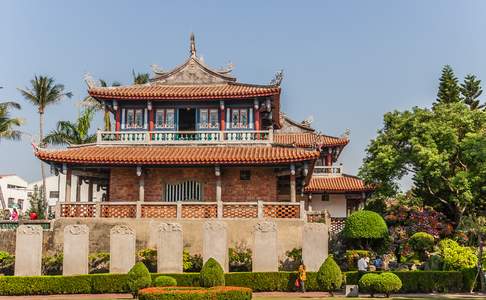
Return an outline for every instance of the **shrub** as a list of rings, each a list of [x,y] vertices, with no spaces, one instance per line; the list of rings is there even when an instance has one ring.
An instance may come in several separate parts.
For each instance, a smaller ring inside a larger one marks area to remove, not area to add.
[[[51,256],[46,256],[42,258],[42,274],[47,275],[62,275],[63,263],[63,253],[58,253]]]
[[[201,255],[200,254],[196,254],[192,255],[186,250],[184,250],[183,253],[183,268],[184,272],[200,272],[203,265],[203,260]]]
[[[398,292],[402,286],[402,282],[398,276],[390,272],[379,273],[370,273],[364,274],[361,278],[358,283],[360,290],[370,293],[373,298],[375,293],[384,293],[388,298],[391,292]]]
[[[342,284],[342,273],[339,267],[331,256],[326,258],[326,259],[319,269],[317,275],[317,282],[320,290],[331,292],[330,293],[332,297],[334,291],[340,288]]]
[[[138,291],[143,288],[149,287],[151,284],[151,277],[149,271],[145,265],[141,262],[137,262],[131,269],[128,273],[128,285],[130,292],[134,297],[138,295]]]
[[[360,257],[371,257],[371,252],[367,250],[346,250],[345,254],[347,269],[350,270],[357,270],[357,261],[358,261]]]
[[[252,250],[245,247],[239,244],[236,248],[229,248],[229,268],[230,272],[248,272],[252,270]]]
[[[7,275],[13,275],[14,271],[15,257],[7,252],[1,251],[0,252],[0,274]]]
[[[426,258],[426,254],[425,256],[426,251],[431,251],[433,248],[435,242],[434,237],[430,234],[423,232],[417,232],[411,236],[408,242],[412,249],[414,251],[418,253],[421,260],[425,260]]]
[[[441,255],[443,259],[443,266],[444,270],[461,270],[473,268],[477,266],[478,259],[475,253],[475,250],[471,248],[461,246],[456,242],[450,239],[445,239],[439,242],[439,248]]]
[[[388,229],[386,223],[380,215],[371,211],[362,210],[353,213],[346,219],[343,231],[343,236],[350,241],[355,242],[361,247],[370,248],[373,242],[379,240],[383,241],[388,235]],[[383,243],[377,243],[379,247]],[[364,241],[365,245],[362,245]]]
[[[163,275],[155,278],[154,282],[154,286],[159,287],[170,287],[177,286],[177,281],[173,277],[167,276],[163,276]]]
[[[92,274],[105,273],[109,273],[110,265],[110,253],[102,252],[98,253],[96,253],[90,254],[88,258],[89,260],[89,273]]]
[[[152,281],[154,281],[157,277],[162,276],[169,276],[175,279],[177,283],[178,286],[200,286],[200,273],[179,273],[165,274],[151,273]]]
[[[225,280],[223,268],[221,266],[214,258],[210,258],[203,266],[200,275],[200,284],[202,287],[225,286]]]
[[[282,261],[280,261],[279,271],[293,271],[297,270],[300,264],[302,264],[302,248],[294,248],[291,250],[286,252],[286,258]]]
[[[147,288],[140,291],[139,300],[171,300],[175,299],[180,300],[250,300],[252,297],[252,293],[251,289],[238,287],[220,287],[213,287],[208,289],[204,288],[185,287],[169,288],[156,287],[154,288]]]
[[[150,272],[155,273],[157,270],[157,252],[155,249],[147,248],[139,251],[138,250],[137,257],[137,261],[141,262],[147,267]]]

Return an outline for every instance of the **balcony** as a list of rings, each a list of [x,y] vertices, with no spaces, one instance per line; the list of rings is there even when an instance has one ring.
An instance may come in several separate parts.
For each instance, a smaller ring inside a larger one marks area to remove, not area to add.
[[[313,175],[318,176],[335,177],[342,176],[343,172],[343,166],[315,166],[314,169]]]
[[[113,131],[109,132],[105,131],[97,131],[97,144],[107,145],[148,144],[161,144],[166,145],[171,144],[175,145],[180,144],[263,144],[269,144],[273,142],[273,131],[269,130],[263,131]]]

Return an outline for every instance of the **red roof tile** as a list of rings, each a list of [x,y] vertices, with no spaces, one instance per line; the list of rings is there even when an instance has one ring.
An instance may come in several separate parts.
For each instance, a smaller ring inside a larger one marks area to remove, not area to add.
[[[137,164],[160,165],[199,165],[222,164],[274,164],[294,162],[308,160],[313,160],[319,157],[319,151],[291,148],[269,147],[264,146],[248,147],[180,147],[148,146],[133,146],[129,147],[121,146],[86,146],[82,147],[70,148],[62,150],[44,150],[40,149],[36,152],[36,156],[43,161],[66,163],[124,165]]]
[[[214,99],[242,98],[262,96],[280,95],[280,87],[276,86],[261,86],[229,82],[222,84],[177,85],[149,84],[114,87],[93,87],[88,90],[89,95],[96,98],[112,98],[128,100],[191,100]]]
[[[305,188],[305,192],[353,192],[372,191],[373,188],[364,184],[363,180],[356,177],[347,175],[334,177],[318,176],[313,176],[308,184]]]
[[[325,146],[344,146],[349,142],[349,138],[341,138],[324,135],[313,133],[274,133],[274,142],[278,144],[285,144],[294,145],[298,147],[314,147],[318,145]]]

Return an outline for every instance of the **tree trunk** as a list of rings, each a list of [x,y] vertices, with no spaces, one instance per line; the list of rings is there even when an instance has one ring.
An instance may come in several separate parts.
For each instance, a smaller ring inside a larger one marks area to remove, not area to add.
[[[42,202],[43,200],[45,204],[47,200],[46,191],[47,191],[46,186],[46,176],[45,165],[43,161],[40,162],[41,166],[42,186]],[[44,142],[43,140],[44,136],[44,112],[39,112],[39,129],[40,145],[43,146]],[[45,217],[47,220],[48,216],[48,205],[46,205]]]
[[[482,263],[483,255],[483,244],[482,235],[480,232],[478,235],[479,248],[478,267],[478,273],[480,277],[480,290],[481,292],[485,292],[485,281]]]

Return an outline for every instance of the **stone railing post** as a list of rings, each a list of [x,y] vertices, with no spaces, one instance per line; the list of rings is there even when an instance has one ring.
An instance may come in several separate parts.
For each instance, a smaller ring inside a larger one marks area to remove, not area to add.
[[[142,204],[139,202],[137,202],[136,207],[136,218],[139,219],[142,217]]]
[[[55,206],[55,211],[54,209],[55,214],[55,218],[58,219],[62,217],[61,212],[61,203],[59,202],[57,202]]]
[[[305,220],[306,216],[305,205],[305,201],[300,201],[300,210],[299,208],[300,214],[300,219]]]
[[[219,219],[223,218],[223,203],[220,201],[218,201],[217,204],[217,218]]]
[[[176,217],[177,219],[181,219],[182,217],[182,202],[178,201],[176,205],[177,205],[176,212]]]
[[[259,200],[257,202],[257,215],[259,219],[263,219],[264,217],[264,212],[263,201]]]
[[[100,218],[101,216],[101,204],[100,202],[96,202],[95,207],[95,213],[94,217],[96,218]]]

